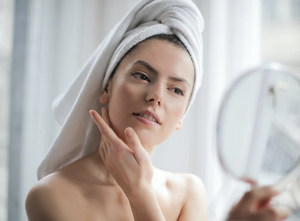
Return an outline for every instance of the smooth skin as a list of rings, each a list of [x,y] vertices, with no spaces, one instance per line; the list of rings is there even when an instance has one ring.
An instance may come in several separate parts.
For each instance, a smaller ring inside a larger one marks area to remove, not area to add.
[[[110,81],[106,89],[99,97],[100,102],[108,105],[108,111],[104,108],[103,119],[95,111],[93,119],[99,128],[99,136],[102,130],[103,138],[98,151],[67,166],[57,172],[43,178],[29,192],[26,203],[27,214],[30,221],[43,220],[102,220],[109,221],[124,220],[128,221],[133,220],[166,220],[170,221],[181,220],[207,220],[207,209],[205,191],[202,181],[196,175],[171,173],[153,168],[151,163],[150,156],[155,146],[164,141],[177,129],[181,128],[181,119],[186,109],[192,89],[194,77],[194,71],[193,64],[188,53],[184,50],[168,42],[159,40],[149,40],[141,44],[130,54],[123,59],[115,75]],[[159,118],[160,124],[148,124],[141,121],[132,113],[140,113],[146,110],[155,112]],[[125,133],[130,131],[134,132],[130,139]]]
[[[251,180],[252,186],[251,191],[246,192],[238,203],[234,206],[229,214],[227,221],[235,221],[239,220],[246,221],[277,221],[287,219],[290,213],[289,209],[281,206],[276,206],[276,207],[269,205],[273,197],[278,196],[279,192],[269,186],[259,187],[254,183],[254,186]]]
[[[57,172],[43,178],[32,188],[27,197],[26,208],[28,219],[32,221],[88,220],[123,221],[180,221],[207,220],[207,209],[205,191],[202,181],[196,175],[172,173],[153,168],[150,157],[156,145],[166,140],[176,129],[180,129],[182,125],[181,119],[186,109],[192,89],[194,73],[193,64],[188,53],[183,49],[165,41],[152,39],[141,43],[136,50],[125,57],[105,90],[99,97],[99,101],[109,107],[102,110],[102,117],[95,111],[90,111],[91,117],[97,125],[102,136],[99,150],[63,168]],[[249,192],[251,197],[244,197],[233,209],[227,220],[252,220],[253,214],[264,214],[269,213],[267,209],[274,211],[276,219],[266,219],[267,216],[261,215],[262,219],[256,220],[282,220],[282,213],[268,204],[262,208],[250,209],[262,201],[272,199],[272,194],[256,197],[261,195],[260,188],[256,188]],[[159,123],[143,119],[138,114],[148,111],[156,114],[159,119]]]

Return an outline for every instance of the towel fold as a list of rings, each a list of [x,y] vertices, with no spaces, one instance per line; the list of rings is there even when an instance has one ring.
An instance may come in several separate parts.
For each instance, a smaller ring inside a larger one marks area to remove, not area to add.
[[[135,45],[149,37],[159,34],[174,34],[181,40],[188,50],[193,62],[195,70],[195,81],[189,104],[188,110],[194,100],[196,92],[201,84],[202,76],[202,33],[204,26],[204,21],[196,5],[190,0],[143,0],[136,4],[132,10],[112,29],[85,64],[69,87],[54,101],[53,106],[54,115],[62,127],[60,131],[39,167],[37,175],[39,179],[49,174],[57,171],[67,165],[95,151],[99,146],[100,140],[99,131],[89,115],[89,110],[93,109],[100,112],[102,106],[99,102],[98,98],[100,94],[105,88],[108,82],[110,76],[122,57]]]

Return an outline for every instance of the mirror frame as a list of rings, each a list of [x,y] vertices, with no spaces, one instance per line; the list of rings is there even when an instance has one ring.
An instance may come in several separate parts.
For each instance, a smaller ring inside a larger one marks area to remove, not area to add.
[[[221,126],[220,124],[221,120],[224,116],[224,107],[228,102],[230,96],[231,96],[232,92],[240,82],[246,78],[250,75],[257,71],[280,71],[288,74],[297,79],[300,86],[300,77],[296,75],[287,67],[279,63],[270,62],[268,63],[263,63],[253,68],[243,72],[232,80],[227,86],[224,90],[218,105],[217,108],[217,115],[215,119],[214,138],[214,142],[217,153],[217,157],[220,165],[225,174],[238,180],[243,181],[241,177],[236,176],[230,171],[226,165],[226,162],[223,157],[221,153],[222,146],[222,142],[220,138],[221,130]],[[276,181],[273,185],[278,184],[291,174],[295,172],[300,166],[300,157],[296,162],[294,166],[290,169],[286,175]]]

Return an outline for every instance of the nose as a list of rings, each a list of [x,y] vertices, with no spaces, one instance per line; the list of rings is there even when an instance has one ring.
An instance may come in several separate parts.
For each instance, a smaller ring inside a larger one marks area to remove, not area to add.
[[[161,106],[163,103],[163,86],[159,84],[154,85],[150,86],[146,96],[146,101],[147,103],[151,103],[153,105]]]

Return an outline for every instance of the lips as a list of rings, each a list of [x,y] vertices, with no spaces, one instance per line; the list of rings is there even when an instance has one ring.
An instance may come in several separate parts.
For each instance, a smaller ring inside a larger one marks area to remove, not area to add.
[[[154,122],[158,124],[161,124],[160,120],[156,113],[155,112],[147,111],[142,111],[144,112],[133,113],[133,115],[142,117],[146,119]]]

